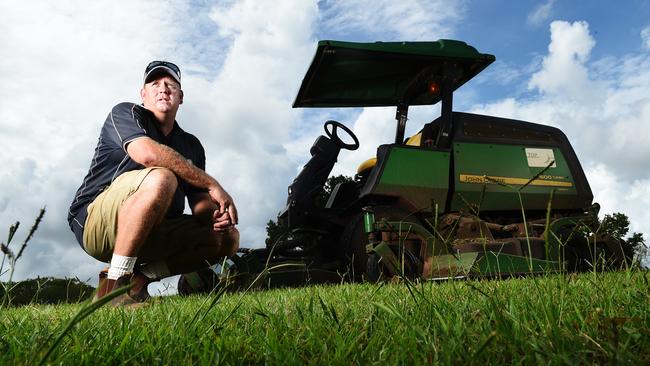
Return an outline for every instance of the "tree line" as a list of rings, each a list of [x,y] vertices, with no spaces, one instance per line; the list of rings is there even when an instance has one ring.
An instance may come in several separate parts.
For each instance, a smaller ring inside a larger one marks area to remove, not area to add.
[[[30,304],[52,304],[73,303],[83,301],[89,298],[94,293],[95,288],[83,282],[76,278],[64,279],[49,277],[37,277],[39,278],[10,283],[4,283],[0,288],[0,298],[4,298],[7,291],[9,291],[8,298],[8,304],[12,306],[18,306]]]

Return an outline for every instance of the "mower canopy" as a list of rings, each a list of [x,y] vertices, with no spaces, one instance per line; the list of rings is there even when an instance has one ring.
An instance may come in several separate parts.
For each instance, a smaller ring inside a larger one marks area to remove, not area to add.
[[[318,43],[316,54],[304,78],[292,107],[361,107],[376,106],[425,105],[434,104],[441,100],[441,92],[443,84],[453,91],[475,76],[496,59],[493,55],[480,53],[474,48],[461,41],[443,40],[431,42],[384,42],[364,43],[346,42],[325,40]]]

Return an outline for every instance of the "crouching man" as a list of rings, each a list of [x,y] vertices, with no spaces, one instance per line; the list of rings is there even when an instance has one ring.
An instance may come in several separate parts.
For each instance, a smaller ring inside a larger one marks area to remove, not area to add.
[[[235,226],[238,221],[237,210],[231,197],[216,180],[205,172],[205,155],[203,147],[196,137],[184,131],[175,120],[178,109],[183,100],[180,69],[174,64],[163,61],[154,61],[147,66],[144,73],[144,84],[140,92],[142,104],[122,103],[115,106],[108,115],[102,128],[89,171],[75,195],[68,214],[68,220],[78,242],[88,254],[100,261],[110,263],[109,267],[100,273],[95,301],[116,289],[133,284],[129,292],[112,300],[113,305],[128,305],[143,302],[148,298],[147,284],[169,276],[194,271],[216,263],[220,258],[234,254],[239,246],[239,234]],[[191,209],[192,215],[183,214],[186,197]]]

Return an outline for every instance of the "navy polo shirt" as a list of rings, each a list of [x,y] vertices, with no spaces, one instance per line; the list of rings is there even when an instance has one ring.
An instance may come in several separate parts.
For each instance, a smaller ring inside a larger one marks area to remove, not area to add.
[[[127,144],[139,138],[148,137],[173,149],[189,160],[200,169],[205,170],[205,153],[200,141],[194,136],[182,130],[176,122],[171,132],[165,137],[160,130],[159,124],[152,112],[139,105],[132,103],[120,103],[113,108],[104,122],[89,170],[77,192],[71,204],[68,215],[68,222],[79,243],[83,245],[83,229],[87,214],[87,206],[107,187],[120,175],[126,172],[145,168],[142,165],[132,160],[126,150]],[[179,184],[167,214],[168,218],[178,217],[182,215],[185,207],[185,197],[193,193],[206,192],[206,190],[195,187],[179,178]]]

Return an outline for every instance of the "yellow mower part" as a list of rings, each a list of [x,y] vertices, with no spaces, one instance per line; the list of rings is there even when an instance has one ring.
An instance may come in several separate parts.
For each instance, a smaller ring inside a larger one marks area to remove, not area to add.
[[[369,169],[371,169],[376,165],[377,159],[376,157],[373,157],[366,160],[359,165],[357,169],[357,174],[361,174],[365,171]]]
[[[364,161],[358,166],[357,170],[357,174],[361,174],[367,170],[372,168],[376,165],[377,159],[375,156]],[[422,133],[420,132],[410,137],[406,140],[405,145],[412,146],[420,146],[421,142]]]

